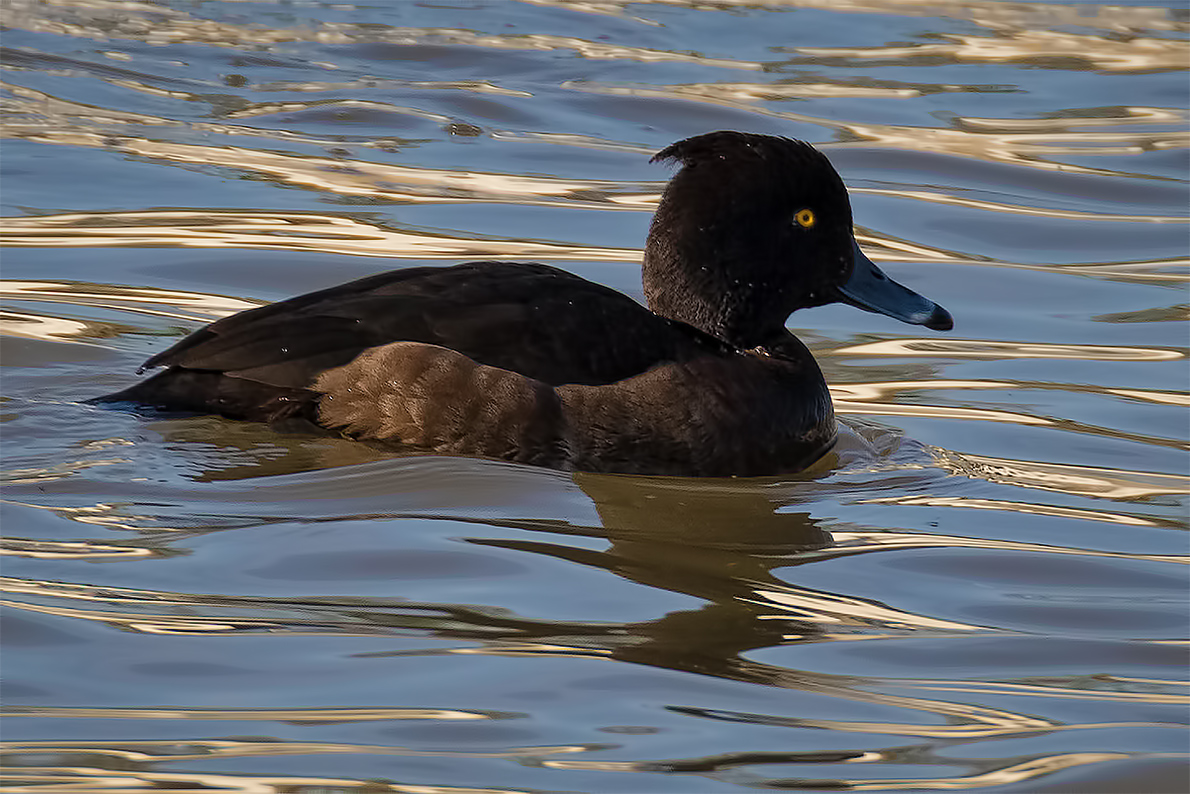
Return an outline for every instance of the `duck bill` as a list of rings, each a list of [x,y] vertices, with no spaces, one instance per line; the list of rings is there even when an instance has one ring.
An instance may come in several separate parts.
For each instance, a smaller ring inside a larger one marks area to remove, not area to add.
[[[853,242],[854,263],[851,275],[847,282],[838,288],[842,302],[870,312],[883,314],[910,324],[922,325],[933,330],[945,331],[953,328],[952,316],[940,306],[889,278],[862,252],[857,243]]]

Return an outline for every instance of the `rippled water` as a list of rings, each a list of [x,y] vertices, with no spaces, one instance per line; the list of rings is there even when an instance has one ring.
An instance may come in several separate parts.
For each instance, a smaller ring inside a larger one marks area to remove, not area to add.
[[[4,734],[10,791],[478,792],[719,792],[741,789],[1149,792],[1186,790],[1187,475],[1187,15],[1182,4],[721,0],[352,3],[6,0],[3,152],[5,560]],[[651,209],[668,172],[646,158],[676,138],[724,128],[790,135],[821,144],[851,186],[860,241],[893,275],[954,312],[956,331],[941,336],[838,305],[794,314],[789,324],[819,356],[847,427],[837,453],[797,478],[698,480],[564,474],[484,461],[385,455],[362,445],[209,418],[148,419],[79,403],[132,382],[139,362],[214,316],[392,267],[476,258],[549,260],[640,298],[638,260]]]

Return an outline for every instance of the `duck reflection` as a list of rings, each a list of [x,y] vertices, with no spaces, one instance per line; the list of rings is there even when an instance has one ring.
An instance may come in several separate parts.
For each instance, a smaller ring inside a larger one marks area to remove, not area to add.
[[[603,526],[583,532],[606,538],[611,545],[601,551],[545,541],[469,538],[471,543],[540,554],[604,570],[647,587],[689,595],[704,602],[699,606],[670,612],[653,620],[621,625],[605,634],[606,650],[615,659],[745,680],[772,678],[764,666],[744,664],[739,656],[747,651],[823,633],[815,623],[772,619],[772,604],[756,595],[757,588],[786,589],[771,571],[797,563],[798,553],[831,547],[832,537],[804,512],[780,512],[770,493],[770,483],[733,480],[714,481],[667,478],[640,478],[579,473],[573,479],[594,502]]]
[[[771,681],[778,671],[741,662],[742,653],[803,638],[822,637],[824,624],[839,629],[840,619],[792,607],[791,587],[773,572],[822,557],[816,553],[833,546],[831,534],[797,506],[798,493],[814,498],[814,479],[838,466],[840,452],[832,453],[812,470],[784,479],[700,479],[557,473],[480,460],[412,458],[360,460],[367,446],[330,439],[285,436],[207,416],[153,423],[170,444],[181,444],[194,452],[195,479],[214,483],[203,495],[212,502],[202,526],[183,527],[168,508],[144,508],[124,529],[146,533],[130,546],[181,546],[197,535],[278,523],[397,522],[444,520],[481,531],[466,532],[465,543],[538,555],[597,569],[645,587],[691,597],[697,602],[635,623],[540,619],[489,606],[366,599],[302,598],[302,617],[294,615],[291,600],[236,596],[233,606],[223,594],[168,594],[198,610],[204,626],[216,621],[227,631],[254,631],[268,623],[270,632],[341,631],[383,634],[417,632],[440,638],[481,642],[467,652],[590,654],[738,679]],[[798,589],[799,602],[839,602],[846,597]],[[141,608],[133,608],[126,625],[153,623]],[[185,634],[192,629],[175,620],[158,630]],[[235,514],[234,525],[216,515],[225,510]],[[169,501],[142,493],[136,501]],[[210,454],[195,447],[204,438]],[[121,620],[105,610],[104,621]],[[297,475],[271,481],[267,475]],[[256,617],[242,620],[245,607]]]
[[[877,543],[853,549],[856,526],[837,525],[850,538],[845,549],[802,506],[821,499],[822,478],[901,454],[899,440],[886,430],[844,431],[836,448],[810,470],[786,478],[698,479],[551,472],[478,459],[403,457],[337,439],[282,435],[254,426],[207,416],[153,423],[168,441],[196,451],[197,481],[225,481],[202,493],[212,503],[200,525],[182,526],[186,517],[150,508],[124,528],[150,533],[131,546],[173,546],[200,534],[274,524],[437,521],[492,530],[459,538],[465,543],[539,555],[603,571],[659,592],[686,595],[699,603],[638,622],[551,620],[517,615],[497,606],[366,599],[302,598],[304,618],[281,617],[293,604],[283,599],[236,598],[238,608],[256,608],[273,631],[337,630],[383,634],[412,632],[481,643],[465,653],[594,655],[745,680],[787,684],[788,671],[742,660],[747,651],[805,640],[875,637],[910,630],[966,633],[984,628],[904,612],[872,600],[799,586],[788,576],[790,567],[843,555],[884,549]],[[223,613],[227,597],[171,593],[232,631],[260,629],[261,619],[241,622]],[[369,562],[394,565],[393,579],[401,579],[398,550],[390,563]],[[298,576],[283,553],[275,564]],[[197,454],[200,438],[208,443],[210,455]],[[233,522],[218,518],[225,510],[235,513]],[[186,633],[187,627],[170,623],[169,631]],[[296,475],[272,481],[266,475]]]

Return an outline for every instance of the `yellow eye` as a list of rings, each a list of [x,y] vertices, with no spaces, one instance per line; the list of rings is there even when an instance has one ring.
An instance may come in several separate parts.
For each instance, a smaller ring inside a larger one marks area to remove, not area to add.
[[[807,229],[812,228],[816,222],[816,215],[811,209],[802,209],[795,215],[795,219],[800,226]]]

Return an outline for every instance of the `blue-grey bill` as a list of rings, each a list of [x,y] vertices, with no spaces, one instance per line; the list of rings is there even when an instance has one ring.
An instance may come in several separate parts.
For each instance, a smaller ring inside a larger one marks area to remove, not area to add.
[[[853,243],[854,266],[850,277],[847,282],[838,288],[844,302],[870,312],[883,314],[907,323],[921,325],[934,330],[944,331],[953,329],[953,320],[949,312],[940,306],[889,278],[862,252],[857,243]]]

